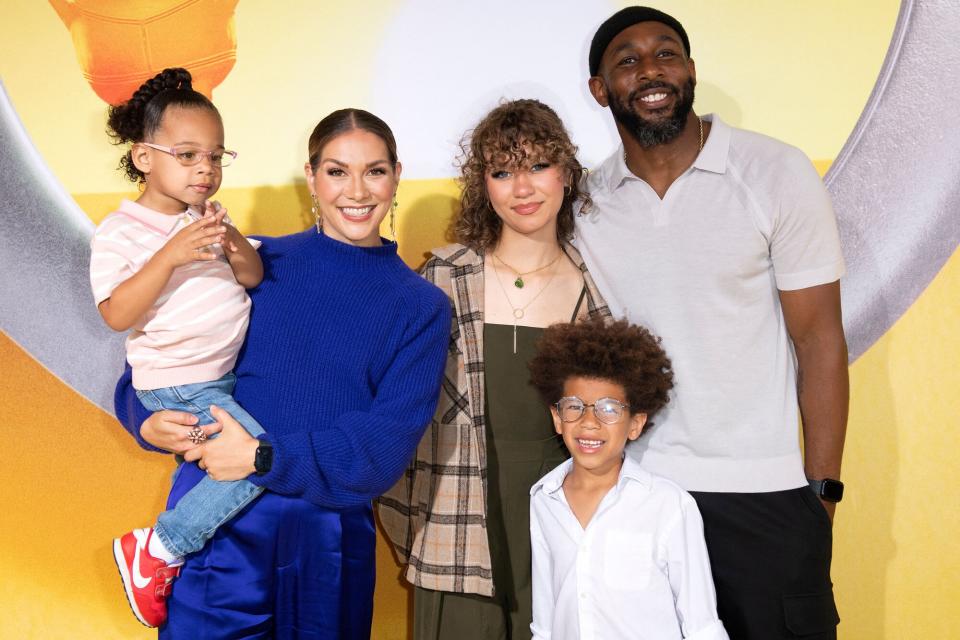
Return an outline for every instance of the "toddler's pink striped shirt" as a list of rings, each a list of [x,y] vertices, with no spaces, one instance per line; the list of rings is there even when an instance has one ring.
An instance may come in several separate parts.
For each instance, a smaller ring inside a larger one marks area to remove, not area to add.
[[[135,323],[126,341],[127,358],[133,370],[133,386],[138,389],[151,389],[216,380],[232,370],[244,339],[249,317],[250,301],[243,286],[238,283],[219,244],[209,248],[219,256],[216,260],[195,262],[176,268],[153,307]],[[180,230],[200,216],[191,210],[179,215],[164,214],[124,199],[119,209],[106,217],[97,228],[91,243],[92,250],[90,276],[96,305],[109,298],[116,287],[140,270],[153,255]],[[258,248],[260,241],[250,240]]]

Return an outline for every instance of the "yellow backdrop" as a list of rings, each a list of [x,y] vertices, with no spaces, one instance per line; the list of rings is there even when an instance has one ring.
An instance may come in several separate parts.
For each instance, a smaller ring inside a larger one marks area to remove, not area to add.
[[[849,489],[836,519],[834,576],[843,640],[952,637],[960,627],[956,603],[960,553],[953,540],[960,518],[956,513],[958,400],[960,258],[955,255],[912,307],[852,368],[852,404],[843,478]],[[8,338],[0,333],[0,429],[8,452],[0,469],[3,517],[0,526],[1,638],[145,638],[154,635],[134,621],[121,594],[110,552],[110,539],[127,529],[151,523],[162,506],[172,461],[139,450],[113,419],[57,380]],[[384,0],[347,6],[297,0],[280,4],[242,0],[235,12],[236,64],[213,94],[225,118],[228,145],[241,150],[241,162],[229,169],[219,196],[246,233],[280,234],[300,230],[308,224],[301,172],[307,135],[315,122],[334,107],[370,105],[378,44],[411,3]],[[896,0],[787,3],[673,1],[658,4],[683,20],[692,38],[699,79],[697,111],[718,111],[728,122],[767,133],[802,147],[825,171],[852,129],[879,70],[897,14]],[[114,170],[119,153],[103,136],[104,104],[84,78],[75,43],[50,4],[17,0],[0,9],[0,76],[38,150],[61,182],[95,223],[131,191]],[[451,179],[423,176],[401,184],[398,237],[404,259],[416,266],[430,247],[440,244],[458,192]],[[409,602],[386,544],[380,544],[374,638],[406,638]],[[555,3],[538,3],[545,26],[563,18]],[[400,154],[422,141],[400,139]],[[131,3],[103,0],[101,7],[121,7]],[[411,88],[425,80],[410,69]],[[603,3],[612,12],[620,3]]]

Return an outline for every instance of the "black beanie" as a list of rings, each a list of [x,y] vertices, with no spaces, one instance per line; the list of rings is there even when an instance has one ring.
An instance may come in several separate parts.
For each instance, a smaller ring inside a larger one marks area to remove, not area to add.
[[[662,23],[677,32],[681,39],[686,55],[690,57],[690,45],[688,37],[682,25],[672,16],[653,8],[641,6],[630,6],[619,11],[603,22],[594,35],[589,52],[589,68],[591,76],[597,75],[602,57],[611,41],[624,30],[638,23],[651,21]]]

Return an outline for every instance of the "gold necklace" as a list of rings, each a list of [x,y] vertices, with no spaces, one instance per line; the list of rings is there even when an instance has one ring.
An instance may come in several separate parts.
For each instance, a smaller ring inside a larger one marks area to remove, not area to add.
[[[535,273],[552,266],[559,260],[563,253],[561,249],[552,261],[533,270],[521,273],[518,270],[507,263],[495,253],[491,253],[492,256],[504,266],[511,270],[516,274],[516,278],[513,283],[516,288],[521,289],[526,285],[523,280],[523,276],[529,275]]]
[[[704,133],[703,122],[702,118],[698,117],[699,132],[699,136],[698,155],[702,151],[704,144]],[[624,162],[627,165],[627,152],[625,148],[623,156]]]
[[[527,303],[520,307],[515,307],[507,292],[507,291],[500,278],[497,270],[495,266],[491,265],[497,282],[509,306],[511,307],[514,320],[513,325],[513,353],[517,354],[517,321],[523,318],[525,309],[538,299],[541,294],[548,288],[556,274],[556,270],[553,271],[548,279],[539,292],[536,293]],[[550,264],[537,270],[551,266],[556,263],[559,257],[553,260]]]

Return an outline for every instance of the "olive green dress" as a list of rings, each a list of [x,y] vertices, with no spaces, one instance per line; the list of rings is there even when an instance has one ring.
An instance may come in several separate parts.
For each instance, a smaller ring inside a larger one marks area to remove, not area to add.
[[[529,492],[534,483],[569,456],[562,440],[556,435],[549,410],[529,382],[528,364],[536,352],[536,344],[544,328],[516,326],[516,354],[513,325],[486,324],[484,328],[484,362],[487,405],[485,409],[488,484],[487,507],[487,526],[495,594],[493,599],[476,595],[415,589],[414,614],[416,640],[529,640],[532,615],[530,528],[529,523]]]
[[[486,407],[488,479],[487,524],[496,597],[504,608],[509,629],[508,638],[517,639],[529,638],[532,617],[529,491],[534,483],[568,457],[567,450],[555,431],[549,410],[530,383],[527,365],[535,354],[535,344],[543,332],[543,328],[517,327],[517,353],[513,354],[513,326],[487,324],[484,331],[485,347],[485,369],[487,397],[495,400]]]

